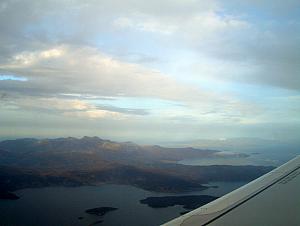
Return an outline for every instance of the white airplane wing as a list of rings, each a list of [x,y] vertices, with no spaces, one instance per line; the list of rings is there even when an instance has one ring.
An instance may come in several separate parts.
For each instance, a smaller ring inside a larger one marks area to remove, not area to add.
[[[215,226],[271,226],[300,226],[300,155],[283,165],[242,187],[216,200],[177,218],[163,225],[165,226],[200,226],[204,225]]]

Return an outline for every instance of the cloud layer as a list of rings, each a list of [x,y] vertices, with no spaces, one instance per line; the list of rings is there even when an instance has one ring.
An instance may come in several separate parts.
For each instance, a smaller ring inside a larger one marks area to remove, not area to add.
[[[6,127],[1,132],[2,136],[10,129],[18,132],[18,125],[35,124],[32,115],[39,115],[41,124],[48,128],[47,120],[59,125],[73,117],[73,127],[79,126],[76,134],[85,134],[89,129],[94,132],[112,125],[109,133],[102,132],[97,135],[122,137],[134,134],[145,138],[151,135],[142,135],[140,131],[155,134],[154,125],[161,130],[165,137],[181,137],[203,136],[207,134],[214,138],[221,135],[216,131],[222,131],[222,137],[231,136],[251,136],[251,128],[265,128],[264,136],[271,137],[273,132],[270,123],[287,138],[290,124],[299,125],[299,116],[297,107],[300,103],[299,95],[300,87],[300,42],[300,5],[298,1],[219,1],[215,0],[205,1],[196,0],[178,1],[165,0],[141,1],[136,0],[114,1],[26,1],[7,0],[0,3],[0,101],[2,120]],[[80,120],[90,120],[95,122],[83,131]],[[32,130],[32,134],[38,134],[41,126],[37,124]],[[57,133],[64,133],[60,129]]]

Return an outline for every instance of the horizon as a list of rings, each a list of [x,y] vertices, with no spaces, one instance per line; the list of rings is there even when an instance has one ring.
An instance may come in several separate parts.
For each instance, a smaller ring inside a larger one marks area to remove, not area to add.
[[[44,140],[67,139],[75,139],[80,140],[86,138],[95,138],[106,141],[121,143],[131,143],[144,146],[151,145],[149,146],[156,145],[164,147],[186,147],[199,148],[212,147],[216,148],[218,146],[222,146],[226,147],[229,143],[230,145],[234,144],[233,149],[240,149],[242,145],[252,145],[250,146],[256,145],[257,147],[266,145],[283,144],[288,145],[292,145],[295,149],[300,143],[298,139],[281,140],[275,139],[264,139],[257,137],[237,137],[233,138],[207,139],[202,139],[180,140],[174,141],[152,142],[144,142],[136,140],[126,140],[118,139],[120,140],[111,139],[107,137],[91,136],[76,136],[54,137],[56,136],[50,137],[41,137],[35,136],[37,137],[14,137],[0,138],[0,142],[7,141],[23,140],[27,139],[40,140]],[[225,151],[230,151],[229,149]]]
[[[299,74],[300,44],[300,3],[296,1],[281,2],[277,1],[223,1],[219,0],[201,1],[197,0],[185,1],[153,1],[149,2],[132,0],[118,1],[104,1],[84,3],[78,0],[72,1],[31,1],[1,1],[0,6],[0,139],[28,137],[67,137],[96,136],[118,141],[130,141],[140,143],[159,144],[165,142],[177,142],[193,140],[217,140],[244,137],[283,141],[297,140],[300,135],[300,78]]]

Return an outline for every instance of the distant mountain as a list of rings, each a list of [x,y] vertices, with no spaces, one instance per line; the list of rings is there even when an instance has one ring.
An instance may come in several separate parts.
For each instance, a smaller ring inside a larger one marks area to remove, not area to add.
[[[188,148],[167,148],[159,146],[143,146],[130,142],[116,142],[108,140],[104,140],[97,137],[84,137],[80,139],[70,137],[68,138],[46,139],[26,139],[8,140],[0,142],[0,190],[11,191],[24,188],[50,186],[56,185],[67,186],[94,185],[101,183],[109,183],[128,184],[152,191],[171,192],[206,189],[202,184],[214,181],[249,181],[269,171],[273,167],[253,166],[186,166],[175,163],[185,158],[192,158],[213,157],[219,151]]]
[[[26,139],[8,140],[0,142],[0,165],[4,165],[35,168],[63,168],[74,169],[107,167],[111,162],[116,163],[130,164],[147,163],[170,161],[174,162],[187,158],[199,158],[213,155],[217,151],[188,148],[166,148],[159,146],[142,146],[129,142],[120,143],[108,140],[104,140],[97,137],[84,137],[80,139],[70,137],[68,138],[46,139],[39,140],[37,139]]]

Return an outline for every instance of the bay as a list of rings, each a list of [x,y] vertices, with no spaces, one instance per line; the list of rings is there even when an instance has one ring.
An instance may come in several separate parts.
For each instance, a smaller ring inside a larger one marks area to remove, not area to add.
[[[216,182],[208,185],[215,186],[203,191],[197,191],[185,193],[173,194],[159,193],[147,191],[132,186],[122,185],[111,185],[109,184],[97,186],[67,187],[49,187],[43,188],[25,189],[14,192],[21,197],[19,200],[0,200],[0,221],[1,225],[16,226],[38,226],[42,225],[47,226],[74,226],[85,226],[94,224],[97,225],[105,225],[115,226],[119,225],[130,226],[140,226],[138,225],[150,226],[159,225],[174,218],[179,216],[181,212],[186,211],[180,206],[176,206],[164,208],[152,208],[138,202],[142,199],[152,196],[156,197],[174,195],[174,196],[185,195],[199,195],[203,194],[215,196],[221,196],[245,184],[247,182]],[[102,217],[85,213],[85,210],[98,207],[105,207],[103,206],[118,208],[118,210],[110,212]]]

